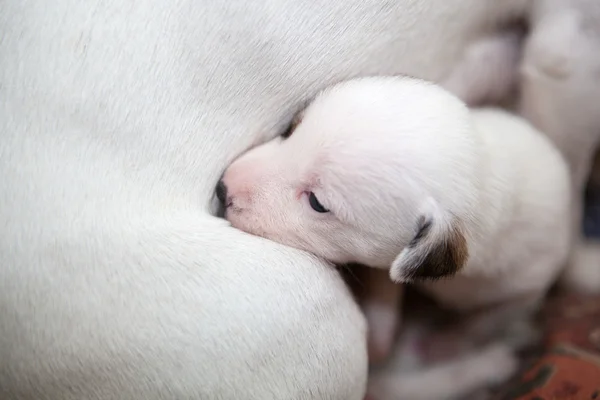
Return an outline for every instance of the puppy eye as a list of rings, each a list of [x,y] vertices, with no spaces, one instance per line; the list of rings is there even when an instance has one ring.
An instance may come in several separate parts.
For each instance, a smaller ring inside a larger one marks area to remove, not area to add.
[[[309,199],[309,203],[312,209],[317,212],[320,213],[326,213],[330,211],[324,207],[318,200],[314,193],[313,192],[309,192],[308,199]]]

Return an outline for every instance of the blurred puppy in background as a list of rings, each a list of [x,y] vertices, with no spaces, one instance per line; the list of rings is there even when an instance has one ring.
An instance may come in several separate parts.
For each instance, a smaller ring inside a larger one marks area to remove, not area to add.
[[[530,3],[528,19],[530,32],[525,39],[522,59],[520,63],[518,112],[551,139],[561,152],[569,165],[572,183],[572,226],[574,237],[570,258],[561,280],[562,285],[572,290],[596,293],[600,292],[600,243],[597,238],[584,238],[582,226],[584,205],[584,190],[592,169],[594,156],[600,145],[600,116],[597,105],[600,96],[600,2],[593,0],[535,0]]]

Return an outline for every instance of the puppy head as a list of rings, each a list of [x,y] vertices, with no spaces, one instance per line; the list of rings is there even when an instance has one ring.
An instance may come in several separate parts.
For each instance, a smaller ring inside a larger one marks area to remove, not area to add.
[[[235,227],[291,246],[306,250],[337,263],[357,262],[376,267],[393,267],[391,274],[395,280],[410,280],[416,278],[435,278],[455,273],[466,262],[467,252],[463,226],[475,194],[476,148],[467,110],[461,102],[435,85],[408,78],[365,78],[343,83],[324,91],[295,120],[286,134],[251,150],[235,161],[224,173],[223,182],[227,188],[226,217]]]

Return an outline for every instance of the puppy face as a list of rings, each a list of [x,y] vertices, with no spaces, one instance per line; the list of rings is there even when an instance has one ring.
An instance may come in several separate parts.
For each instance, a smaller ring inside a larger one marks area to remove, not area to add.
[[[402,250],[417,247],[419,241],[429,250],[436,250],[435,240],[441,240],[439,251],[445,254],[449,243],[463,240],[457,221],[471,202],[469,198],[475,151],[466,108],[456,99],[434,85],[406,78],[366,78],[341,84],[324,92],[298,116],[287,133],[244,154],[227,169],[222,180],[227,189],[226,218],[239,229],[308,251],[337,263],[357,262],[376,267],[389,267]],[[427,255],[412,255],[411,264],[401,268],[405,276],[425,276]],[[423,221],[428,221],[427,235],[423,235]],[[437,254],[438,260],[448,255]]]

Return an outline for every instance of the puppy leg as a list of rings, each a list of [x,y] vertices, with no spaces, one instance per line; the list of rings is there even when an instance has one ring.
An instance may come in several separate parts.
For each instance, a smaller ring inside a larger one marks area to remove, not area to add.
[[[582,238],[581,233],[583,190],[588,177],[594,152],[600,140],[600,115],[597,110],[597,100],[600,96],[600,12],[599,2],[592,0],[537,0],[532,14],[531,33],[526,41],[521,72],[521,86],[520,113],[551,138],[564,155],[570,167],[573,180],[573,230],[576,243],[563,282],[575,290],[600,291],[600,264],[591,262],[600,258],[600,253],[590,246],[577,244]],[[578,251],[583,251],[583,255],[578,255]]]
[[[498,102],[506,98],[512,91],[518,81],[518,68],[521,50],[520,45],[521,34],[515,30],[511,30],[477,41],[469,46],[461,59],[448,77],[440,84],[461,99],[470,106],[475,106],[485,102]]]
[[[371,364],[377,364],[385,360],[388,356],[393,346],[396,333],[400,318],[400,302],[403,291],[402,285],[393,283],[389,277],[389,273],[385,270],[370,268],[365,271],[364,288],[362,303],[362,307],[365,314],[368,326],[368,348],[369,360]]]
[[[538,302],[531,298],[518,300],[464,315],[455,325],[437,332],[426,338],[423,347],[423,358],[428,362],[437,362],[451,358],[490,343],[501,343],[515,350],[520,350],[538,342],[541,333],[533,320],[533,316],[538,308]]]
[[[480,388],[505,381],[514,374],[518,366],[518,362],[509,346],[496,344],[487,347],[481,351],[471,353],[461,358],[420,371],[399,375],[387,372],[372,377],[369,383],[368,393],[376,400],[393,400],[400,399],[423,400],[452,399],[462,397]]]

